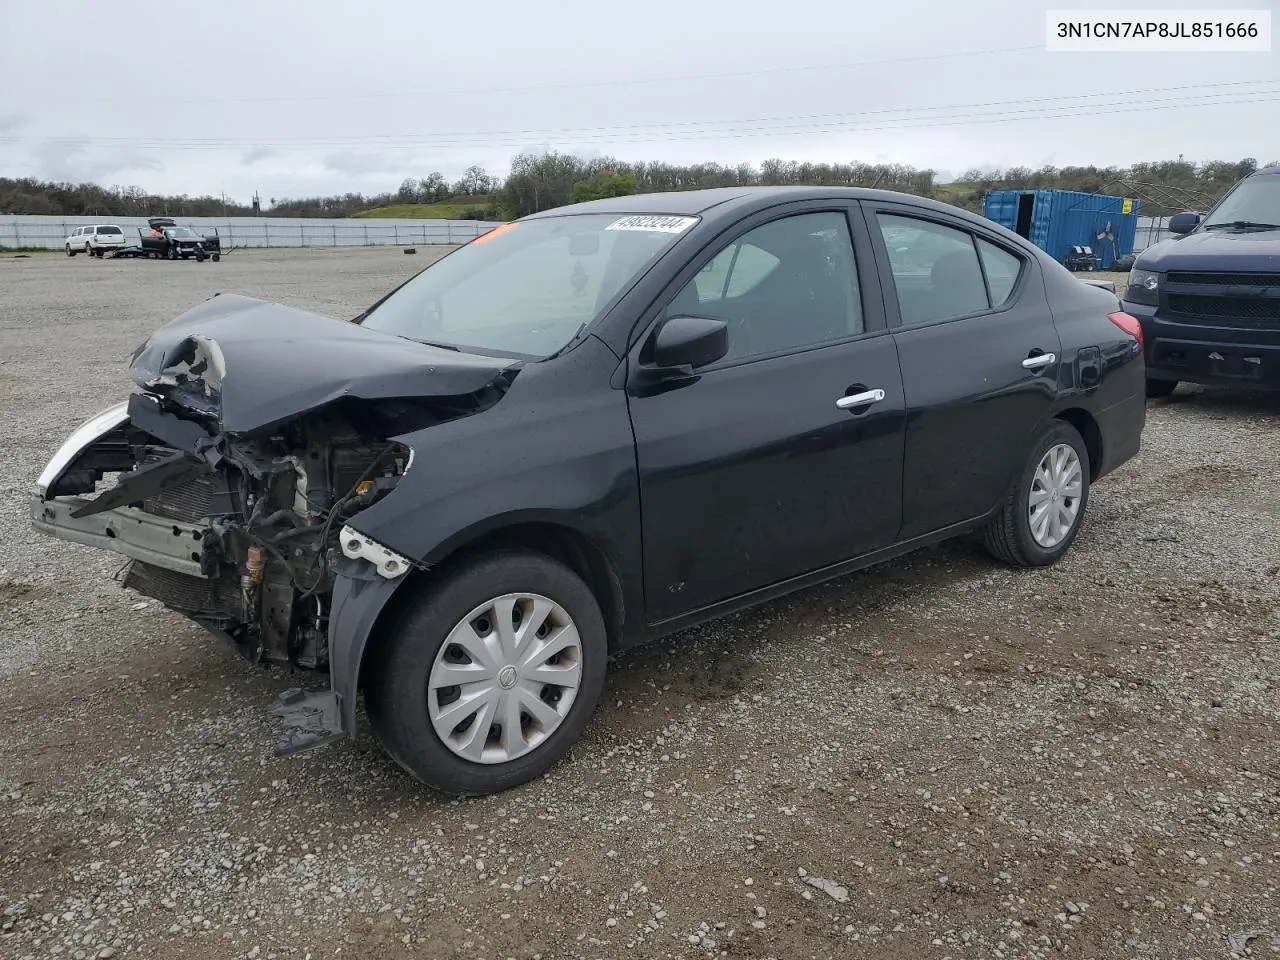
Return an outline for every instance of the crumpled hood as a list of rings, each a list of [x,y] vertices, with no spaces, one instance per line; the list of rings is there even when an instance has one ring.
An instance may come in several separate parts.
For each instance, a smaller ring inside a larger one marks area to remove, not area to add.
[[[217,295],[158,329],[131,357],[130,376],[141,388],[164,395],[200,382],[207,405],[217,410],[223,431],[242,434],[280,423],[344,397],[376,399],[460,396],[478,392],[521,364],[519,360],[477,356],[429,346],[317,314],[253,298],[235,295]]]
[[[1138,256],[1136,265],[1143,269],[1165,272],[1172,270],[1219,270],[1235,272],[1280,272],[1280,231],[1271,230],[1243,231],[1214,230],[1197,232],[1162,241],[1145,250]]]

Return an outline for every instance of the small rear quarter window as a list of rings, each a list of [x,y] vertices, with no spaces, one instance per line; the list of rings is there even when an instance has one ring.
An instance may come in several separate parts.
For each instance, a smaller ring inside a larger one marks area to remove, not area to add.
[[[1024,262],[1020,258],[985,240],[978,238],[977,245],[987,279],[992,307],[999,307],[1008,301],[1015,287]]]

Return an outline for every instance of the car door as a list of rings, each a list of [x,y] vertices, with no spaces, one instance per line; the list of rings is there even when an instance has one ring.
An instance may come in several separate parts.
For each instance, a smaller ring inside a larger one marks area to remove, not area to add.
[[[886,329],[869,240],[860,221],[851,235],[850,205],[788,204],[786,213],[760,214],[737,225],[686,267],[644,320],[648,328],[632,353],[627,387],[641,490],[645,597],[650,622],[658,623],[888,545],[899,527],[904,401],[895,347]],[[684,377],[649,383],[636,368],[650,332],[672,316],[712,317],[728,324],[728,355]]]
[[[906,204],[863,202],[863,212],[877,252],[888,315],[901,365],[908,417],[905,442],[902,540],[914,538],[984,515],[1002,501],[1042,422],[1050,414],[1056,398],[1060,345],[1037,264],[1014,244],[961,218]]]

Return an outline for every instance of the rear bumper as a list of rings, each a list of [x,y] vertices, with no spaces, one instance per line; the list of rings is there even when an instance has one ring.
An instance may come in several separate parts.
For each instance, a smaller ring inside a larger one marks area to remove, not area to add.
[[[1181,318],[1175,321],[1162,316],[1157,308],[1124,301],[1124,309],[1140,321],[1144,333],[1146,370],[1149,379],[1186,381],[1201,384],[1253,389],[1280,390],[1280,323],[1274,329],[1233,327],[1224,322]]]
[[[1146,415],[1146,402],[1144,394],[1138,394],[1111,406],[1097,414],[1097,421],[1102,441],[1102,462],[1091,482],[1101,479],[1137,455],[1140,451]]]

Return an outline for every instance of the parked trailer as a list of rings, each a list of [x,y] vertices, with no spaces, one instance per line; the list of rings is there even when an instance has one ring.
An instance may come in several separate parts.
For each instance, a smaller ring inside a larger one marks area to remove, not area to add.
[[[1134,199],[1060,190],[1004,190],[988,192],[984,201],[984,216],[1026,238],[1065,265],[1078,269],[1085,261],[1074,248],[1090,248],[1095,269],[1110,270],[1116,260],[1133,254],[1140,203]]]

